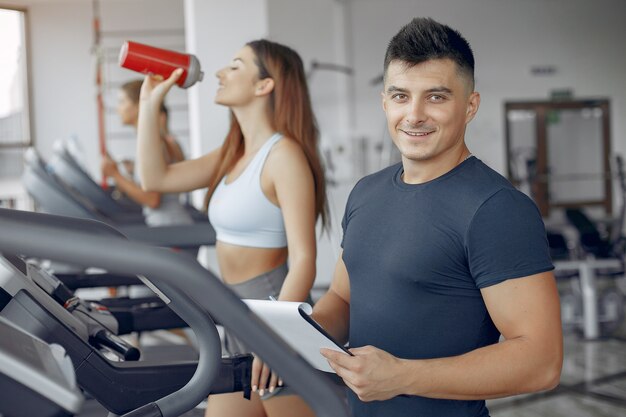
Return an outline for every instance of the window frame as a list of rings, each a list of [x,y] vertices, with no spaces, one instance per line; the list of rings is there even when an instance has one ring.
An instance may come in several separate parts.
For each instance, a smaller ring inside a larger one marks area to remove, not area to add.
[[[26,137],[23,137],[21,141],[13,142],[0,143],[0,151],[5,150],[28,148],[34,146],[35,141],[34,138],[33,111],[31,104],[32,102],[32,88],[31,65],[31,47],[29,33],[30,24],[29,19],[28,8],[11,5],[6,5],[0,2],[0,9],[5,10],[21,12],[23,15],[23,43],[25,50],[26,67],[25,82],[26,91],[23,97],[25,101],[24,106],[28,121],[24,124],[27,128]]]

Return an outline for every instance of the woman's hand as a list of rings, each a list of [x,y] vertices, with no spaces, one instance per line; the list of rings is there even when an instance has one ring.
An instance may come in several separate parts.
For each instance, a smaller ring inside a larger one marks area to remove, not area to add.
[[[147,74],[141,87],[140,98],[140,102],[148,102],[156,111],[163,101],[165,96],[183,73],[183,68],[178,68],[172,73],[168,79],[164,80],[161,75]]]
[[[265,394],[265,389],[267,389],[271,394],[277,386],[282,386],[283,382],[274,371],[273,373],[268,365],[267,365],[259,358],[255,355],[252,366],[251,375],[251,385],[253,393],[258,391],[261,396]],[[268,377],[269,379],[269,385],[268,382]]]
[[[108,155],[105,155],[102,160],[101,165],[101,171],[103,176],[106,177],[112,177],[117,173],[119,172],[118,169],[116,162]]]

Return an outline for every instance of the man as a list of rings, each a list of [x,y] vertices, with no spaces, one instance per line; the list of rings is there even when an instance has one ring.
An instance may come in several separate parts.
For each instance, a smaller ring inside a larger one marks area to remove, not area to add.
[[[353,355],[322,349],[322,353],[348,387],[350,405],[354,416],[488,416],[485,399],[550,389],[558,384],[562,363],[562,339],[559,304],[543,223],[533,202],[470,153],[464,141],[465,129],[478,110],[481,97],[474,90],[474,58],[469,44],[458,32],[433,20],[417,18],[404,27],[391,41],[386,53],[382,102],[391,136],[402,155],[402,162],[362,179],[351,192],[342,224],[344,231],[343,248],[329,292],[316,304],[313,315],[338,340],[349,341]]]

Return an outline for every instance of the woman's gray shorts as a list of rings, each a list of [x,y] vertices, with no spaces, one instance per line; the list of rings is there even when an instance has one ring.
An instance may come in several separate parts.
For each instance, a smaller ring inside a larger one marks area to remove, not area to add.
[[[288,272],[288,268],[286,263],[272,270],[246,281],[235,284],[225,284],[242,299],[268,299],[271,296],[277,299]],[[247,347],[226,329],[224,331],[224,347],[223,356],[231,356],[249,353],[253,350]],[[295,395],[295,392],[288,387],[277,387],[273,393],[266,392],[261,398],[265,400],[278,395]],[[307,302],[311,303],[310,296]]]
[[[242,299],[263,299],[267,300],[271,296],[277,299],[288,271],[287,265],[284,264],[276,268],[251,279],[237,284],[225,284]],[[232,356],[242,354],[250,353],[251,349],[247,347],[227,330],[225,330],[224,345],[224,352],[225,356]]]

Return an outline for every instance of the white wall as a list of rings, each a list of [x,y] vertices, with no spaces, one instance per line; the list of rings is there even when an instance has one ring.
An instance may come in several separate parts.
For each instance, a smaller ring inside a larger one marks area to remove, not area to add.
[[[375,142],[383,141],[384,119],[380,104],[380,85],[372,86],[370,81],[382,73],[383,58],[388,40],[414,16],[430,16],[459,30],[470,42],[475,52],[477,85],[483,100],[478,116],[470,125],[468,141],[473,151],[500,172],[505,170],[503,110],[504,100],[547,99],[551,89],[572,88],[577,97],[610,97],[612,106],[613,151],[626,153],[626,120],[626,81],[623,69],[626,64],[626,49],[623,44],[626,34],[623,18],[626,14],[626,3],[620,0],[601,0],[597,2],[582,0],[528,0],[524,1],[468,0],[352,0],[342,1],[270,0],[270,34],[274,39],[295,45],[305,58],[334,50],[334,42],[341,42],[332,26],[332,6],[340,3],[346,6],[351,19],[349,39],[353,48],[349,57],[355,69],[355,91],[356,119],[351,131],[354,136],[366,136]],[[313,80],[311,85],[322,127],[328,130],[335,129],[330,118],[325,118],[325,108],[332,105]],[[556,74],[549,76],[531,76],[530,68],[537,65],[551,65],[557,68]]]
[[[231,0],[227,1],[213,0],[185,0],[185,17],[187,50],[197,56],[201,63],[205,79],[195,87],[190,88],[189,93],[192,154],[198,156],[218,146],[223,142],[229,126],[229,116],[227,108],[214,104],[214,99],[218,84],[215,74],[219,69],[227,65],[246,42],[266,36],[268,31],[266,0]]]
[[[336,72],[317,71],[310,80],[311,95],[321,130],[323,146],[332,151],[333,161],[340,171],[330,174],[340,182],[331,191],[335,220],[333,229],[339,234],[339,221],[353,174],[378,168],[375,146],[389,143],[380,102],[380,85],[372,86],[370,81],[381,74],[384,54],[388,40],[414,16],[430,16],[459,30],[472,44],[476,57],[477,90],[482,93],[482,104],[477,117],[470,126],[467,137],[471,150],[498,171],[505,172],[503,103],[508,100],[547,99],[551,89],[572,88],[577,97],[609,97],[612,108],[612,149],[626,155],[626,49],[623,44],[626,34],[626,3],[621,0],[528,0],[522,1],[482,0],[235,0],[226,2],[218,0],[109,0],[101,2],[103,29],[116,29],[131,24],[137,28],[184,28],[187,50],[197,54],[205,72],[205,81],[189,90],[191,155],[198,155],[221,144],[228,126],[227,110],[213,103],[216,85],[214,74],[246,41],[263,36],[294,47],[302,56],[307,70],[314,61],[347,65],[355,70],[352,77]],[[76,134],[83,141],[88,165],[97,167],[97,138],[92,57],[91,1],[12,1],[18,5],[29,5],[34,129],[37,146],[45,155],[50,150],[54,139]],[[550,65],[557,68],[555,75],[539,77],[530,75],[530,66]],[[360,146],[352,146],[361,137],[367,138],[368,158],[361,159]],[[338,245],[329,242],[328,257],[332,257]]]
[[[272,40],[283,43],[295,49],[302,57],[308,76],[310,92],[314,110],[321,133],[321,145],[324,153],[332,152],[332,161],[327,161],[327,168],[335,168],[328,175],[334,180],[342,182],[351,182],[356,173],[351,161],[355,156],[353,152],[355,115],[354,78],[351,74],[327,69],[314,69],[313,63],[337,65],[356,71],[352,63],[350,12],[349,3],[332,0],[318,0],[314,2],[283,0],[269,0],[269,36]]]
[[[119,51],[124,42],[128,40],[178,51],[185,51],[185,40],[183,0],[110,0],[100,2],[100,15],[102,29],[101,46],[103,54],[104,98],[107,109],[106,122],[107,150],[118,160],[126,158],[134,159],[136,151],[136,130],[132,127],[122,125],[115,109],[117,104],[120,85],[128,81],[143,78],[143,75],[119,66]],[[189,137],[187,103],[187,92],[175,87],[165,100],[169,110],[169,127],[171,132],[177,139],[183,148],[185,155],[189,155]]]
[[[548,99],[551,89],[571,88],[577,97],[609,97],[612,105],[612,150],[626,155],[626,49],[623,44],[626,34],[623,18],[626,14],[626,4],[621,0],[602,0],[595,2],[583,0],[529,0],[523,1],[481,0],[320,0],[313,2],[305,0],[269,0],[270,38],[294,46],[307,63],[314,59],[338,62],[342,51],[344,61],[354,68],[354,74],[347,86],[338,84],[341,75],[327,73],[311,79],[310,87],[325,147],[332,149],[334,160],[346,165],[343,172],[373,171],[381,167],[380,146],[387,149],[390,142],[380,102],[381,85],[372,85],[372,80],[382,74],[384,55],[389,39],[414,16],[429,16],[458,30],[469,40],[475,52],[477,89],[482,94],[482,103],[478,115],[467,131],[467,141],[472,152],[503,175],[506,168],[503,107],[505,101],[532,99]],[[318,280],[326,280],[341,232],[339,221],[334,221],[334,242],[321,241]],[[351,181],[346,180],[328,190],[334,217],[340,220]],[[531,75],[530,68],[537,65],[551,65],[558,69],[553,76],[535,77]],[[336,23],[340,9],[345,13],[343,28]],[[363,144],[368,154],[364,159],[358,139],[367,138]],[[348,115],[347,133],[344,120],[336,114]],[[341,45],[348,45],[348,50],[340,51]]]
[[[218,85],[215,73],[229,63],[235,55],[248,41],[267,36],[268,26],[266,0],[231,0],[227,2],[219,0],[185,0],[185,26],[187,49],[198,57],[204,72],[204,81],[189,89],[189,119],[191,142],[191,156],[197,157],[221,145],[226,135],[229,125],[229,114],[228,109],[213,102]],[[214,248],[204,247],[199,256],[201,262],[215,273],[220,273]],[[204,197],[204,189],[193,194],[195,205],[200,206]]]
[[[357,77],[357,128],[367,134],[378,133],[383,122],[379,101],[379,88],[368,87],[368,81],[381,71],[386,44],[392,35],[413,16],[430,16],[459,30],[470,42],[475,52],[477,89],[482,95],[482,104],[477,117],[471,124],[467,137],[471,150],[498,171],[505,172],[503,103],[508,100],[535,99],[548,99],[550,89],[572,88],[577,97],[610,97],[612,107],[613,151],[626,153],[626,78],[623,70],[626,64],[626,49],[623,44],[626,34],[623,18],[626,14],[626,3],[620,0],[602,0],[594,2],[583,0],[538,0],[516,1],[486,0],[424,0],[420,1],[396,0],[389,2],[370,0],[353,1],[355,65],[359,70]],[[534,77],[529,73],[532,65],[554,65],[558,71],[554,76]]]
[[[39,3],[28,8],[31,74],[32,102],[31,106],[34,131],[34,142],[36,147],[43,156],[50,155],[54,140],[76,134],[84,144],[89,165],[95,164],[94,153],[89,150],[92,141],[97,149],[97,133],[93,62],[90,55],[93,39],[91,35],[92,27],[91,4],[71,2],[58,4]]]
[[[350,23],[350,5],[333,0],[300,1],[284,0],[268,0],[269,14],[269,39],[291,46],[300,54],[309,78],[309,87],[314,110],[320,130],[320,140],[323,153],[327,155],[331,154],[331,162],[326,158],[327,177],[330,179],[327,190],[332,228],[323,234],[318,226],[317,286],[329,285],[339,251],[339,245],[341,238],[341,219],[349,191],[358,173],[352,160],[356,156],[353,148],[355,119],[354,80],[353,76],[338,71],[324,70],[313,70],[313,62],[340,65],[354,69],[352,63]]]
[[[207,77],[196,90],[195,107],[192,111],[191,135],[195,134],[193,154],[201,153],[220,144],[227,127],[227,110],[211,103],[216,84],[212,75],[245,41],[268,34],[270,38],[292,46],[300,52],[308,69],[313,60],[349,65],[355,69],[354,77],[327,71],[317,71],[311,79],[311,93],[326,147],[347,141],[346,148],[355,137],[366,136],[370,141],[370,150],[375,144],[387,141],[379,96],[380,86],[371,86],[370,81],[381,73],[384,50],[390,37],[414,15],[431,16],[460,30],[472,43],[477,59],[477,89],[482,93],[482,106],[468,133],[468,141],[473,151],[501,173],[505,167],[504,144],[503,101],[547,98],[551,88],[572,88],[578,97],[605,96],[611,98],[613,151],[626,153],[626,84],[623,70],[626,66],[626,28],[621,20],[626,13],[626,3],[620,0],[529,0],[523,1],[467,0],[357,0],[349,1],[265,0],[227,2],[187,0],[184,4],[187,11],[187,25],[193,25],[195,36],[187,36],[188,49],[197,51]],[[34,131],[37,146],[45,154],[49,152],[53,140],[75,134],[84,142],[89,166],[97,164],[97,137],[93,77],[91,1],[12,1],[18,5],[29,5]],[[133,25],[136,29],[163,28],[183,28],[183,0],[111,0],[101,2],[103,30],[114,30]],[[530,66],[544,64],[556,66],[558,72],[553,76],[535,77],[530,75]],[[340,168],[354,158],[353,148],[342,155],[336,152]]]
[[[205,151],[219,143],[226,129],[226,110],[212,104],[215,86],[213,74],[245,41],[268,33],[270,38],[293,46],[301,53],[307,66],[314,60],[351,65],[356,70],[353,79],[338,73],[317,71],[311,80],[311,92],[324,139],[335,141],[364,134],[374,142],[384,141],[384,120],[379,101],[380,86],[371,86],[370,81],[381,73],[384,50],[390,37],[414,15],[431,16],[460,30],[471,42],[477,58],[477,87],[483,98],[481,109],[468,134],[468,141],[473,151],[502,173],[505,165],[502,105],[505,100],[547,98],[550,89],[571,87],[578,97],[605,96],[611,98],[613,150],[626,153],[626,84],[623,70],[626,66],[626,50],[623,46],[626,30],[622,20],[626,12],[626,3],[620,0],[531,0],[521,1],[479,0],[395,0],[391,1],[369,0],[337,1],[278,0],[225,2],[188,0],[186,4],[188,25],[194,21],[197,45],[187,36],[188,48],[197,50],[207,77],[198,89],[198,110],[191,128],[200,125],[203,133],[197,151]],[[76,133],[85,143],[88,163],[96,163],[96,118],[93,77],[91,1],[9,1],[8,3],[29,7],[34,129],[37,145],[44,154],[48,152],[54,139]],[[111,0],[101,2],[103,30],[116,29],[130,24],[137,29],[154,28],[183,28],[182,0]],[[554,65],[558,71],[554,76],[535,77],[530,75],[530,65]],[[347,36],[341,33],[343,19],[349,22]],[[348,11],[345,19],[339,15],[342,8]],[[356,98],[351,102],[345,102],[353,92]],[[353,47],[345,52],[346,42]]]
[[[95,77],[95,60],[92,53],[94,39],[92,23],[93,17],[91,1],[14,1],[10,4],[26,7],[29,21],[28,34],[30,49],[31,91],[31,113],[35,146],[44,158],[50,154],[54,140],[76,135],[84,151],[86,164],[94,176],[99,177],[99,164]],[[155,29],[178,30],[183,34],[183,0],[101,0],[101,30],[108,33],[103,40],[107,47],[119,49],[124,35],[140,37]],[[109,94],[105,96],[107,108],[107,126],[110,131],[116,130],[115,95]],[[135,147],[131,142],[121,143],[111,140],[112,154],[127,155]],[[113,74],[114,82],[139,76],[128,73],[120,75]]]

